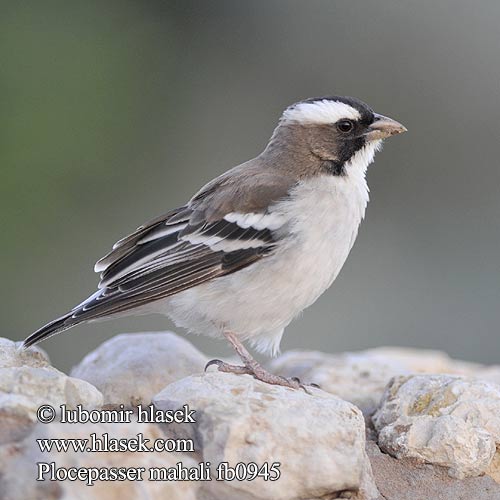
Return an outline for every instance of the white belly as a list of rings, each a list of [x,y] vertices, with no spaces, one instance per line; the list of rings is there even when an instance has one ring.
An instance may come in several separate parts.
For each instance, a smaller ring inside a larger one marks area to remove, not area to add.
[[[293,196],[277,205],[276,209],[290,217],[287,240],[275,253],[244,269],[180,293],[167,300],[165,311],[179,325],[195,333],[219,336],[223,327],[232,330],[243,340],[248,339],[258,350],[276,352],[284,329],[296,315],[312,303],[329,287],[340,271],[354,242],[368,199],[366,183],[352,182],[353,179],[325,176],[310,181],[294,191]]]

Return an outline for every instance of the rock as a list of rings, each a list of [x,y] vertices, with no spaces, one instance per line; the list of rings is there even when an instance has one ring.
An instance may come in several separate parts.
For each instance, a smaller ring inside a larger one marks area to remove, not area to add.
[[[491,468],[496,451],[496,447],[500,445],[500,386],[489,382],[459,376],[445,375],[416,375],[412,376],[400,376],[393,379],[385,391],[380,407],[373,417],[373,423],[378,434],[378,441],[381,448],[397,458],[412,457],[434,464],[449,468],[449,474],[454,477],[461,478],[480,475]]]
[[[471,374],[482,367],[482,365],[465,361],[453,359],[445,352],[436,350],[401,347],[381,347],[370,349],[360,352],[373,359],[377,359],[399,365],[409,372],[416,373],[445,373],[467,375]]]
[[[374,358],[393,363],[398,363],[410,373],[448,374],[463,375],[500,384],[500,365],[494,365],[488,366],[462,360],[454,359],[444,352],[431,350],[394,347],[383,347],[362,351],[362,353]]]
[[[431,499],[440,500],[498,500],[500,496],[500,485],[495,483],[489,476],[477,477],[471,477],[460,480],[451,478],[445,468],[424,464],[415,459],[410,458],[396,459],[387,454],[382,453],[375,442],[367,441],[367,453],[370,458],[374,477],[378,488],[381,494],[380,500],[427,500]]]
[[[37,347],[22,352],[14,342],[0,338],[0,500],[60,500],[137,498],[183,500],[331,500],[339,497],[354,500],[495,500],[500,498],[500,384],[500,368],[453,360],[443,352],[396,348],[383,348],[335,355],[313,352],[288,352],[273,362],[271,370],[286,376],[298,376],[305,382],[318,382],[324,390],[310,388],[308,393],[264,384],[247,375],[239,376],[213,371],[202,373],[208,359],[187,341],[170,333],[120,334],[91,353],[72,371],[72,379],[51,366],[47,355]],[[88,409],[119,406],[148,405],[153,398],[157,409],[174,410],[186,404],[196,411],[196,423],[169,424],[125,423],[62,424],[56,421],[46,425],[36,424],[36,411],[41,404],[72,409],[79,404]],[[140,433],[152,441],[164,437],[193,439],[196,453],[158,452],[41,452],[35,439],[52,438],[63,439],[86,438],[93,434],[134,440]],[[36,481],[37,462],[54,463],[56,468],[144,467],[143,481],[97,481],[90,487],[83,481]],[[230,468],[240,464],[279,464],[280,480],[216,481],[218,464],[226,462]],[[149,481],[150,467],[174,467],[180,461],[184,467],[196,467],[199,462],[211,462],[212,481]],[[368,417],[366,428],[361,411],[350,403],[358,405]],[[365,433],[374,441],[366,442]]]
[[[319,352],[292,351],[282,355],[271,363],[270,370],[274,373],[287,377],[297,377],[302,381],[316,383],[324,390],[356,405],[366,414],[373,412],[377,407],[386,385],[393,376],[409,372],[404,366],[389,359],[375,358],[363,352],[332,355]]]
[[[50,367],[50,361],[48,356],[39,346],[34,346],[26,350],[21,349],[21,342],[14,342],[9,339],[0,337],[0,368],[11,368],[25,366],[30,366],[36,368]]]
[[[0,444],[22,439],[31,429],[33,425],[37,420],[36,414],[39,407],[44,404],[50,405],[57,409],[63,404],[70,408],[75,408],[78,403],[87,408],[94,408],[102,406],[102,395],[96,388],[86,382],[68,376],[49,365],[48,359],[41,350],[31,349],[24,351],[18,350],[18,345],[8,339],[0,339]]]
[[[197,465],[193,458],[181,453],[125,451],[100,453],[92,452],[41,452],[35,439],[88,439],[92,432],[101,438],[106,432],[110,438],[133,439],[140,433],[151,442],[156,439],[165,437],[156,424],[141,424],[134,421],[129,423],[67,424],[56,422],[46,425],[38,424],[22,443],[0,447],[0,500],[22,500],[74,500],[91,498],[95,500],[118,500],[130,498],[144,498],[150,500],[198,500],[197,493],[201,483],[189,481],[149,481],[149,469],[155,467],[174,467],[178,461],[187,467],[193,467]],[[96,480],[92,486],[87,485],[87,479],[50,481],[50,471],[43,476],[44,481],[37,481],[40,463],[50,464],[55,463],[55,469],[68,468],[88,469],[93,468],[121,468],[136,469],[142,467],[146,470],[140,476],[136,475],[135,480],[117,481]],[[141,476],[142,481],[137,480]]]
[[[495,365],[488,367],[483,367],[479,369],[472,374],[474,377],[482,380],[486,380],[500,385],[500,366]]]
[[[261,477],[252,481],[210,482],[206,486],[217,500],[266,500],[281,500],[334,498],[338,497],[358,499],[376,498],[378,494],[372,480],[370,466],[364,449],[365,441],[364,421],[361,412],[351,404],[318,389],[310,388],[310,393],[266,384],[245,375],[212,372],[201,375],[194,375],[171,384],[153,398],[154,405],[161,410],[173,410],[185,404],[196,411],[196,423],[168,427],[176,436],[195,440],[195,446],[203,460],[216,464],[227,462],[233,467],[240,462],[246,463],[253,462],[259,465],[278,463],[281,475],[279,481],[264,481]]]
[[[155,332],[151,333],[125,334],[118,335],[105,342],[89,354],[71,371],[71,375],[87,381],[99,389],[103,394],[105,404],[135,406],[139,404],[149,404],[153,395],[172,382],[194,373],[202,372],[208,359],[189,342],[173,333],[165,332]]]
[[[486,472],[488,476],[489,476],[495,481],[499,484],[500,484],[500,450],[497,446],[497,450],[490,465],[490,466]],[[500,499],[500,494],[499,497]]]
[[[439,351],[392,347],[384,347],[362,351],[332,354],[310,351],[292,351],[285,353],[270,364],[270,371],[288,377],[298,377],[304,381],[317,383],[324,390],[340,397],[356,405],[366,414],[371,414],[377,407],[386,385],[392,377],[399,375],[408,375],[414,373],[443,373],[467,375],[500,383],[500,367],[487,367],[477,364],[450,358],[446,353]]]

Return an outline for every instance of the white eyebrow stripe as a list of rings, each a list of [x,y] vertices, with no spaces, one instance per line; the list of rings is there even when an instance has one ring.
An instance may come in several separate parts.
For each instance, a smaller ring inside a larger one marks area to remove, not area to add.
[[[293,121],[302,123],[319,124],[329,124],[334,123],[342,119],[348,119],[357,120],[361,118],[359,111],[351,106],[342,102],[329,100],[324,100],[309,102],[301,102],[285,110],[282,118],[286,121]]]

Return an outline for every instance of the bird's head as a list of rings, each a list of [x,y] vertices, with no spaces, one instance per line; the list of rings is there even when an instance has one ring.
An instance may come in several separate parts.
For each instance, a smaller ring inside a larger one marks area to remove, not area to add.
[[[390,118],[376,113],[366,104],[358,99],[350,97],[330,96],[303,100],[288,107],[283,114],[273,137],[275,143],[279,143],[282,147],[286,145],[291,146],[297,151],[300,149],[317,158],[336,175],[348,174],[349,162],[353,163],[356,158],[362,158],[361,163],[370,163],[375,152],[380,148],[382,141],[386,138],[403,132],[407,130],[402,124]]]

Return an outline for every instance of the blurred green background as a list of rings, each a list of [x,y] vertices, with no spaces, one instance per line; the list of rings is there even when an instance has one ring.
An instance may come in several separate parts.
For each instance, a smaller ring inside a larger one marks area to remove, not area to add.
[[[206,180],[261,152],[284,106],[303,98],[331,93],[353,95],[367,101],[377,111],[402,121],[410,132],[389,141],[368,174],[372,200],[352,254],[334,286],[286,330],[281,349],[351,350],[389,344],[443,349],[455,356],[485,362],[496,362],[500,356],[499,305],[500,125],[500,2],[453,0],[386,0],[355,2],[326,0],[178,1],[47,1],[0,2],[0,124],[2,288],[2,336],[19,339],[64,312],[95,290],[97,279],[91,268],[116,240],[150,218],[185,202]],[[116,333],[173,328],[165,317],[142,317],[81,326],[43,343],[56,366],[67,370],[93,348]],[[213,356],[229,353],[223,343],[192,336],[191,340]]]

